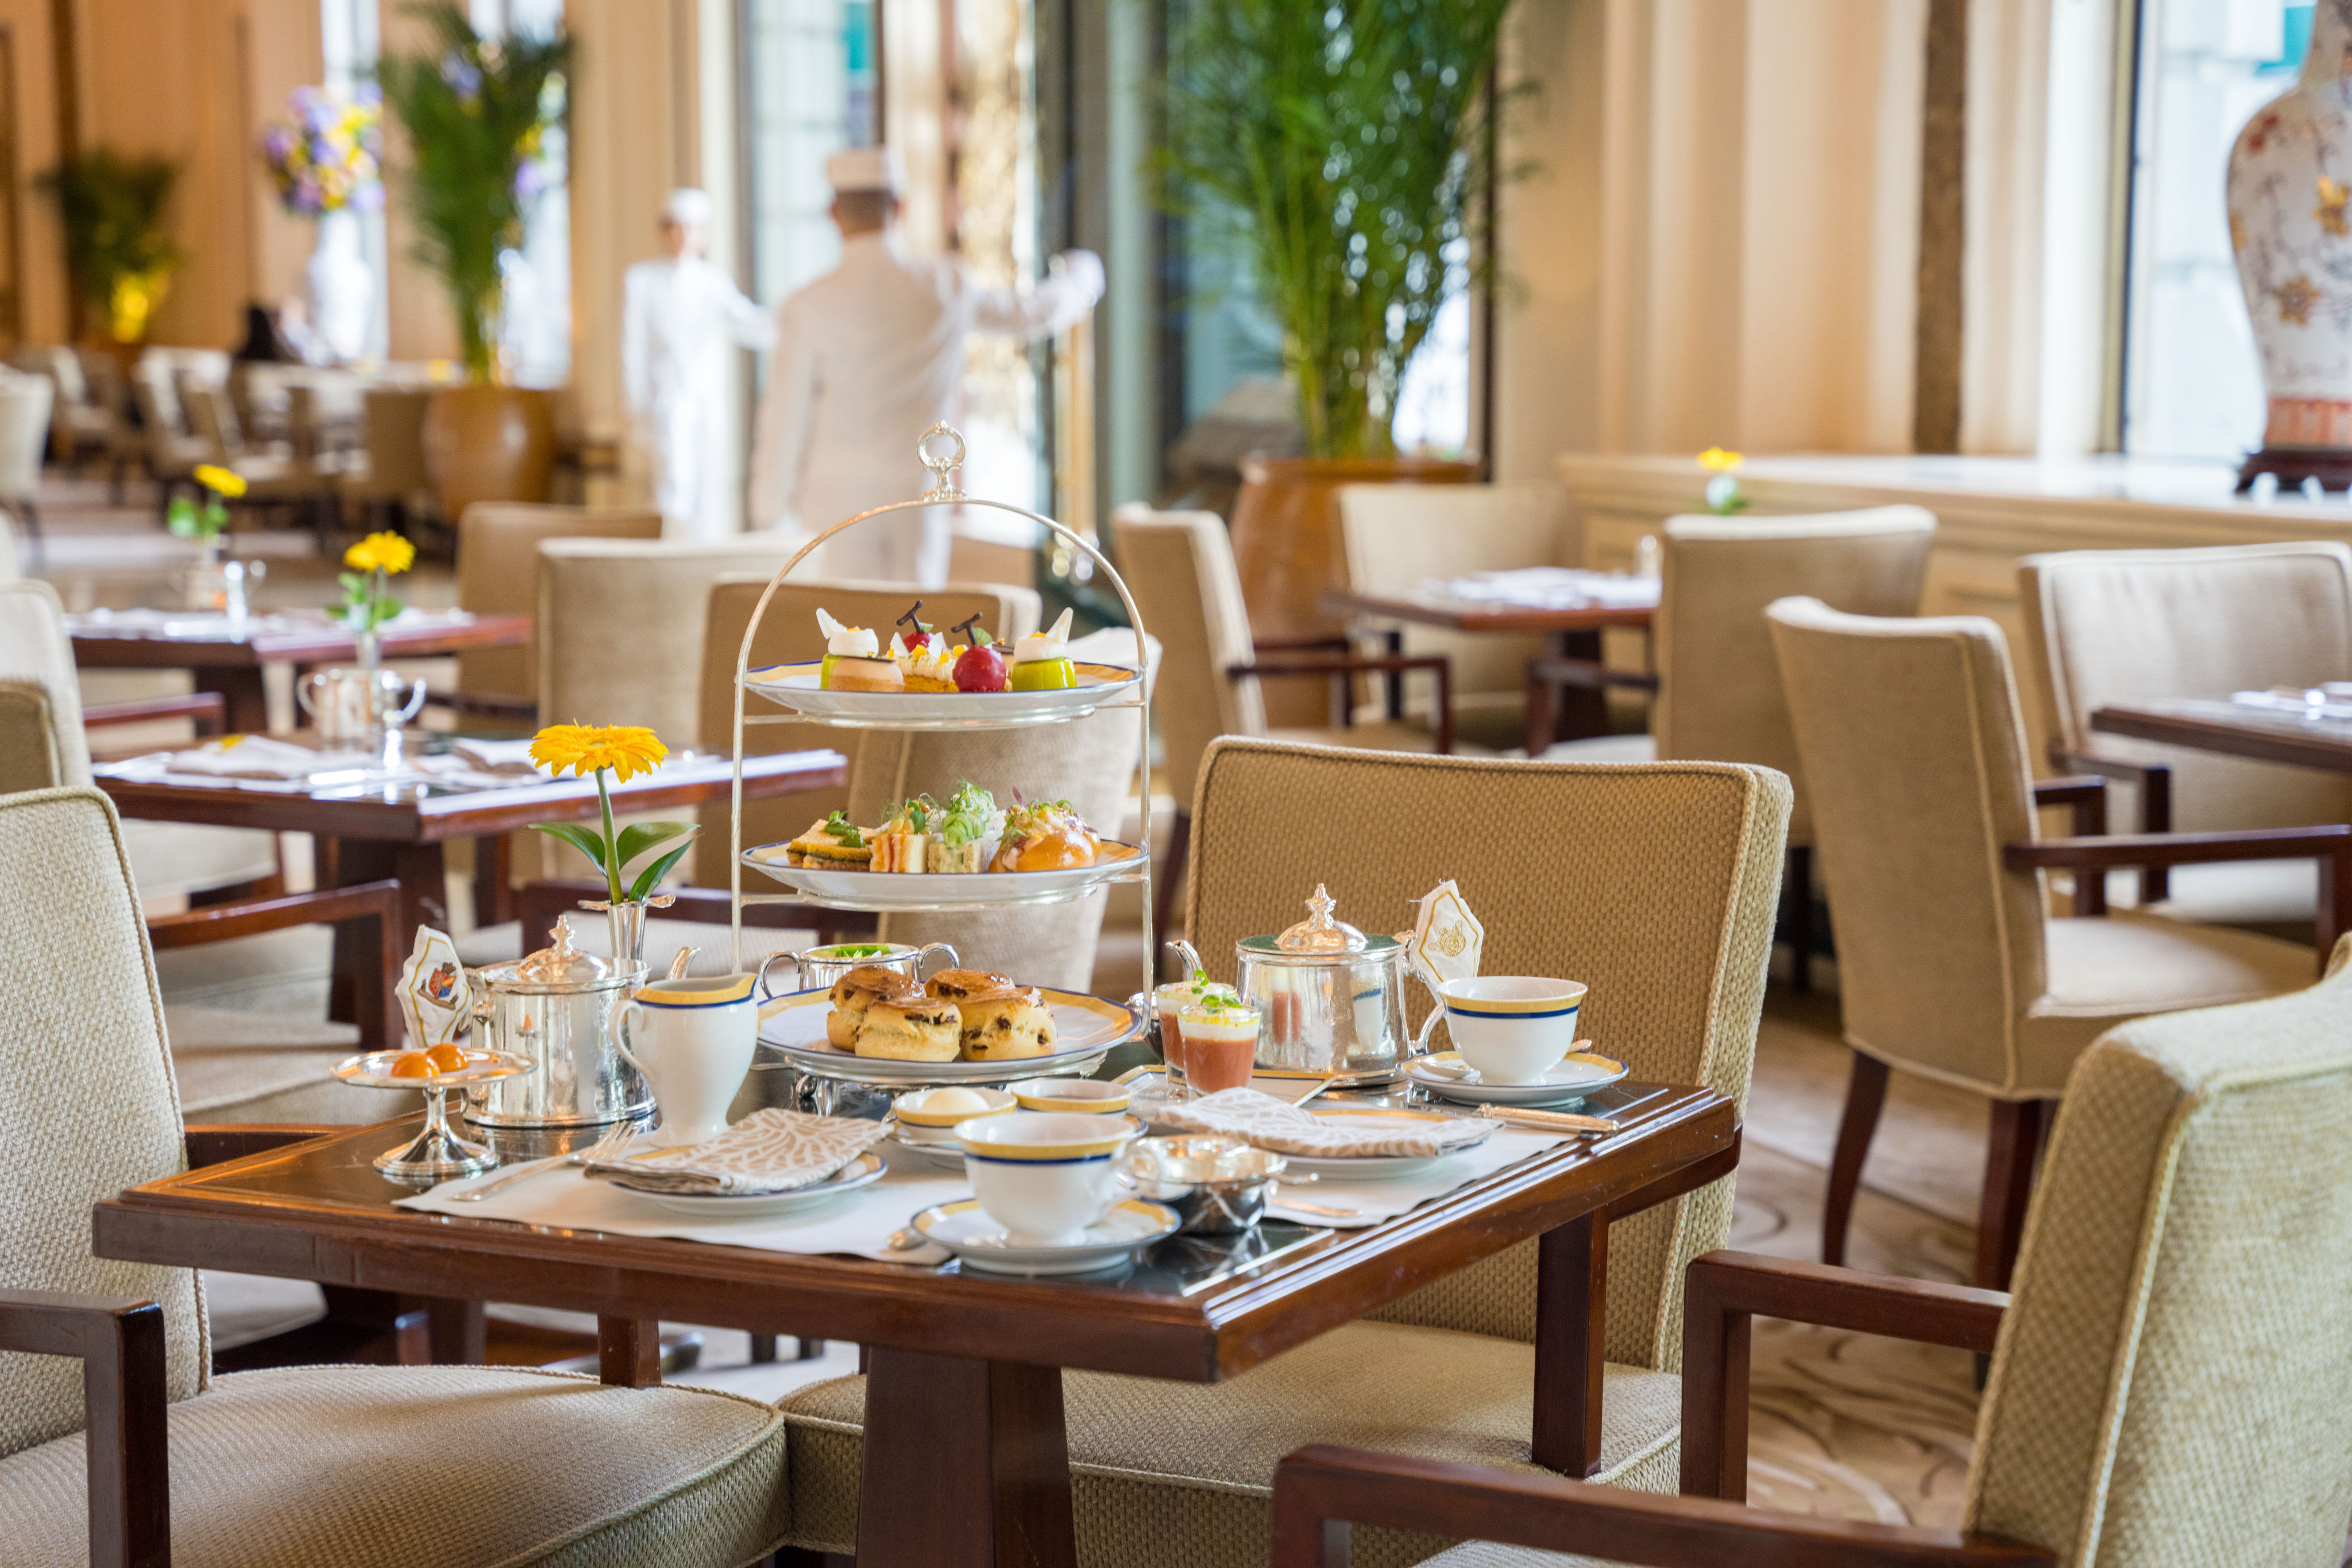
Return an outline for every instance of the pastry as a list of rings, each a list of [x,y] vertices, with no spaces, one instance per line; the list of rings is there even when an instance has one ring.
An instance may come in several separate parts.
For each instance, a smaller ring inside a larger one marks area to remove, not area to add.
[[[863,831],[848,822],[843,813],[835,811],[786,846],[786,859],[789,866],[862,870],[870,868],[875,852]]]
[[[1009,680],[1005,660],[994,646],[994,638],[983,628],[977,627],[978,614],[951,629],[964,633],[968,646],[958,654],[954,667],[953,679],[957,690],[971,693],[989,693],[1008,690]]]
[[[934,998],[959,1002],[966,997],[1010,988],[1013,984],[1010,976],[996,973],[967,969],[950,969],[935,973],[924,984],[924,993]]]
[[[1021,807],[1008,813],[998,851],[990,865],[990,870],[1003,872],[1041,871],[1090,866],[1095,863],[1099,839],[1065,800]]]
[[[898,668],[908,690],[924,692],[947,692],[955,690],[953,669],[957,654],[929,624],[919,620],[922,601],[918,599],[895,625],[909,628],[903,633],[894,632],[889,647],[890,658]]]
[[[1018,640],[1009,675],[1011,689],[1021,690],[1067,689],[1077,685],[1074,665],[1067,656],[1067,641],[1074,612],[1066,607],[1052,627],[1043,632],[1028,634]]]
[[[821,607],[816,613],[820,626],[827,637],[827,648],[820,666],[820,689],[831,690],[903,690],[906,684],[897,664],[881,654],[876,633],[869,628],[845,626]]]
[[[1011,1060],[1051,1054],[1056,1036],[1053,1019],[1037,989],[1006,985],[961,998],[956,1004],[961,1018],[961,1047],[963,1059],[978,1061]]]
[[[957,1059],[961,1043],[961,1019],[956,1004],[908,993],[875,999],[866,1007],[857,1031],[855,1050],[861,1057],[940,1062]]]
[[[920,994],[906,975],[898,972],[872,965],[860,965],[836,980],[829,994],[833,1007],[826,1019],[827,1040],[835,1047],[846,1051],[854,1048],[867,1009],[875,1001],[885,998],[919,998]]]

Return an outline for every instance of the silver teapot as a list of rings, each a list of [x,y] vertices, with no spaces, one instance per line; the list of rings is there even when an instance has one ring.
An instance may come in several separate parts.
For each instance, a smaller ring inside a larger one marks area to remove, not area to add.
[[[649,978],[649,965],[638,961],[609,961],[575,947],[569,913],[559,918],[551,946],[518,960],[471,971],[477,1045],[526,1056],[539,1070],[482,1085],[468,1091],[466,1119],[476,1125],[508,1128],[596,1127],[650,1114],[655,1101],[641,1074],[620,1055],[608,1022],[615,1002]]]
[[[1428,1034],[1443,1009],[1433,1009],[1416,1039],[1408,1033],[1404,1000],[1409,937],[1368,934],[1333,918],[1337,903],[1320,883],[1307,902],[1310,918],[1280,932],[1243,937],[1235,944],[1235,990],[1261,1011],[1255,1065],[1260,1069],[1307,1073],[1366,1081],[1391,1078],[1407,1057],[1426,1051]],[[1189,942],[1169,942],[1190,972],[1205,968]]]

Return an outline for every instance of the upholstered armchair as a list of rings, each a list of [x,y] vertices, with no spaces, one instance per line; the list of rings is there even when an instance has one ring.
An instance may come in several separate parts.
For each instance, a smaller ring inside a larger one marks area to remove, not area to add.
[[[1596,1568],[1606,1560],[1681,1568],[1765,1562],[1879,1568],[2263,1563],[2276,1568],[2337,1568],[2352,1503],[2352,1331],[2341,1306],[2352,1285],[2352,942],[2318,987],[2269,1001],[2142,1020],[2116,1028],[2080,1058],[2053,1132],[2012,1295],[1728,1252],[1699,1258],[1689,1269],[1684,1336],[1683,1498],[1650,1498],[1548,1478],[1317,1447],[1284,1460],[1274,1484],[1274,1568],[1345,1568],[1349,1521],[1476,1541],[1431,1559],[1431,1568]],[[1746,1490],[1748,1323],[1757,1314],[1993,1353],[1959,1530],[1898,1527],[1769,1513],[1738,1506]]]
[[[1268,679],[1318,679],[1330,683],[1332,725],[1323,730],[1281,731],[1282,739],[1384,750],[1450,753],[1454,749],[1453,665],[1446,652],[1404,653],[1395,634],[1385,654],[1363,654],[1345,637],[1254,641],[1225,523],[1210,511],[1164,512],[1129,505],[1114,513],[1112,538],[1121,570],[1150,631],[1165,650],[1155,708],[1167,785],[1178,804],[1167,868],[1155,889],[1154,929],[1172,935],[1169,917],[1185,878],[1194,789],[1203,752],[1221,735],[1266,737],[1269,731],[1262,683]],[[1380,676],[1384,687],[1384,717],[1360,720],[1351,683],[1363,676]],[[1404,679],[1412,671],[1432,675],[1433,703],[1419,722],[1407,718]],[[1436,494],[1439,487],[1363,487]]]
[[[1374,931],[1404,925],[1416,897],[1454,877],[1487,926],[1486,971],[1572,976],[1590,984],[1589,1036],[1646,1081],[1701,1085],[1744,1101],[1760,1009],[1789,795],[1778,773],[1729,763],[1591,765],[1403,755],[1224,738],[1207,748],[1198,787],[1189,921],[1195,942],[1223,980],[1236,938],[1292,922],[1318,881],[1339,898],[1340,916]],[[1080,1558],[1150,1568],[1222,1568],[1264,1563],[1272,1469],[1290,1448],[1318,1439],[1408,1449],[1425,1458],[1529,1466],[1538,1243],[1503,1251],[1222,1384],[1184,1384],[1074,1372],[1063,1379]],[[1640,1212],[1609,1215],[1603,1426],[1596,1479],[1657,1492],[1675,1485],[1683,1266],[1727,1237],[1732,1205],[1727,1178]],[[865,1381],[855,1377],[811,1386],[782,1405],[793,1431],[793,1540],[803,1549],[846,1552],[854,1533]],[[1543,823],[1541,834],[1457,832],[1460,823]],[[1391,1542],[1367,1562],[1403,1564],[1427,1551]]]
[[[2352,821],[2352,779],[2091,731],[2089,718],[2100,706],[2168,698],[2226,699],[2233,691],[2352,679],[2352,550],[2336,542],[2310,542],[2168,551],[2084,551],[2028,555],[2017,563],[2034,696],[2042,703],[2052,762],[2061,773],[2105,776],[2130,792],[2138,832],[2273,827]],[[2141,868],[2137,902],[2153,912],[2305,938],[2316,913],[2316,889],[2308,862],[2268,860]]]
[[[257,1563],[395,1568],[450,1560],[450,1540],[462,1539],[467,1562],[576,1567],[609,1563],[742,1568],[783,1535],[785,1432],[775,1410],[736,1396],[677,1387],[631,1389],[534,1370],[468,1366],[307,1366],[213,1374],[201,1289],[194,1271],[93,1258],[90,1208],[125,1187],[313,1133],[308,1127],[184,1130],[157,989],[111,808],[95,790],[76,788],[0,795],[0,917],[22,974],[48,978],[0,990],[0,1071],[11,1085],[11,1137],[0,1144],[0,1507],[10,1568],[120,1568],[172,1563],[182,1568],[241,1568]]]
[[[55,384],[46,376],[12,373],[0,382],[0,507],[23,522],[28,540],[37,554],[41,545],[37,495],[55,396]]]
[[[1979,1210],[1976,1283],[1994,1289],[2007,1285],[2046,1116],[2077,1056],[2107,1028],[2136,1016],[2259,999],[2307,985],[2315,965],[2312,949],[2242,931],[2125,914],[2103,917],[2098,872],[2119,866],[2280,858],[2317,859],[2333,897],[2323,921],[2329,941],[2352,924],[2352,828],[2344,826],[2226,833],[2040,837],[2037,803],[2098,790],[2098,780],[2033,784],[2005,641],[1992,622],[1978,618],[1885,619],[1843,615],[1811,599],[1788,599],[1768,610],[1837,931],[1844,1038],[1854,1053],[1824,1217],[1824,1262],[1842,1262],[1845,1225],[1892,1067],[1975,1091],[1990,1099],[1990,1148]],[[2073,870],[2084,895],[2072,917],[2049,916],[2045,871]]]
[[[434,393],[429,387],[373,386],[363,391],[361,413],[361,461],[346,465],[337,478],[338,503],[348,519],[352,513],[362,531],[397,524],[405,528],[437,517],[430,475],[425,458],[423,429],[426,407]]]

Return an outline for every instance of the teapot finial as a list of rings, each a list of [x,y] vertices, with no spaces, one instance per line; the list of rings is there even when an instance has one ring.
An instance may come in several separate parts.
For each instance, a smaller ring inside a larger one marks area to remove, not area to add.
[[[1283,931],[1276,940],[1276,948],[1288,952],[1315,953],[1338,953],[1361,952],[1368,944],[1361,931],[1333,918],[1336,901],[1319,881],[1313,895],[1306,901],[1311,918]]]

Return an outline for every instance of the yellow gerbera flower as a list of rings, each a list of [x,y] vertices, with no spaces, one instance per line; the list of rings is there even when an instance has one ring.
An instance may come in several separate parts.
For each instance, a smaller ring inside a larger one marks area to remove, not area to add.
[[[618,780],[625,781],[638,773],[651,773],[667,755],[667,749],[652,730],[644,727],[555,725],[544,728],[534,736],[530,751],[533,761],[561,773],[568,770],[583,778],[601,769],[611,768]]]
[[[197,482],[225,499],[240,499],[247,490],[247,481],[233,470],[216,465],[206,464],[197,466],[193,471],[193,476]]]
[[[1743,461],[1742,454],[1735,451],[1728,451],[1718,447],[1711,447],[1696,456],[1696,462],[1706,470],[1715,473],[1727,473],[1740,467]]]
[[[343,556],[343,565],[362,572],[380,570],[393,575],[408,570],[414,563],[415,552],[414,544],[398,533],[387,531],[371,534],[348,549]]]

